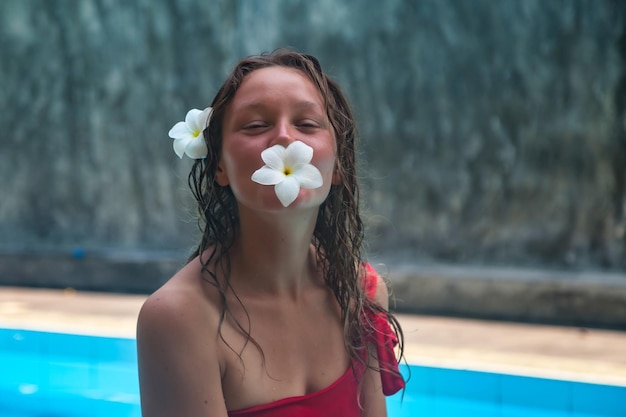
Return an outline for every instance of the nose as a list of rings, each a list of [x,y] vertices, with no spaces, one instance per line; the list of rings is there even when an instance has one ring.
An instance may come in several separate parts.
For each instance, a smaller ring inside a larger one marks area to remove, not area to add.
[[[282,145],[286,147],[291,143],[296,140],[296,130],[292,124],[287,120],[280,120],[276,125],[276,135],[274,140],[274,144],[278,144]]]

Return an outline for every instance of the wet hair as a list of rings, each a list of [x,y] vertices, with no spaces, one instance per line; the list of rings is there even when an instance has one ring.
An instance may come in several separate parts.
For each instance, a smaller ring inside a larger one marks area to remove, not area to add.
[[[366,341],[366,335],[372,332],[371,323],[362,319],[364,309],[371,309],[386,316],[399,339],[401,353],[403,339],[400,327],[396,319],[381,307],[365,296],[362,277],[365,272],[362,261],[363,225],[359,212],[359,192],[357,183],[355,142],[357,137],[354,118],[348,102],[337,84],[325,74],[318,60],[313,56],[283,49],[266,54],[245,58],[238,63],[218,91],[211,105],[213,110],[207,127],[203,132],[208,151],[207,158],[195,161],[189,176],[189,184],[199,207],[199,224],[202,234],[201,241],[190,257],[189,261],[199,256],[202,264],[203,278],[218,289],[222,304],[220,327],[229,310],[226,300],[226,291],[232,291],[228,281],[230,268],[228,253],[233,244],[238,226],[237,202],[229,186],[220,186],[215,179],[221,153],[223,126],[226,111],[246,76],[256,70],[269,67],[284,67],[299,70],[317,87],[323,98],[326,113],[334,132],[337,152],[335,174],[339,180],[331,186],[328,197],[320,206],[313,235],[313,244],[316,248],[317,260],[322,270],[326,285],[331,289],[341,308],[345,344],[353,363],[355,358],[365,364],[368,355],[375,355]],[[249,334],[249,323],[235,323],[252,343],[262,350]],[[220,268],[219,279],[215,268]]]

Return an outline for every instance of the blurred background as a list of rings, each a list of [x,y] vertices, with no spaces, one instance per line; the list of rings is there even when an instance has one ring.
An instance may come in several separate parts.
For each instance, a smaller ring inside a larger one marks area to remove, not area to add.
[[[206,107],[235,63],[246,56],[287,46],[317,56],[328,73],[339,82],[353,105],[360,132],[360,174],[369,258],[385,263],[383,269],[396,282],[401,306],[416,311],[616,326],[626,325],[626,2],[619,0],[361,0],[357,1],[247,0],[1,0],[0,5],[0,125],[5,126],[0,145],[0,284],[147,293],[153,291],[181,265],[198,238],[192,199],[186,181],[192,161],[175,157],[167,132],[189,109]],[[490,292],[499,294],[502,306],[486,311]],[[472,298],[463,310],[462,294]]]

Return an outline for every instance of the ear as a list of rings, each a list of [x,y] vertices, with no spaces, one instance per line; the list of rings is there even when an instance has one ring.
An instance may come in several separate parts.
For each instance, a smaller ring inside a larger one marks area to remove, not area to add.
[[[226,171],[223,165],[223,162],[220,158],[220,160],[217,167],[215,176],[217,184],[223,187],[229,185],[228,175],[227,177]]]

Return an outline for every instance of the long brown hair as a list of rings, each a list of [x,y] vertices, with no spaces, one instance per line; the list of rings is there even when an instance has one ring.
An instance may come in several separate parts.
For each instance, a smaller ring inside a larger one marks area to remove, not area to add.
[[[313,56],[282,49],[266,54],[245,58],[237,64],[217,93],[211,105],[212,111],[208,126],[203,132],[208,151],[207,157],[194,163],[188,181],[199,208],[199,224],[203,238],[188,260],[199,256],[203,267],[203,278],[218,289],[222,303],[220,326],[229,310],[226,301],[226,292],[229,288],[228,277],[230,270],[228,252],[233,245],[238,223],[238,213],[236,200],[229,186],[220,186],[215,179],[221,153],[223,124],[225,112],[245,77],[255,70],[273,66],[279,66],[297,69],[306,75],[319,90],[324,100],[325,109],[335,134],[337,150],[337,161],[336,172],[340,181],[332,185],[328,196],[319,209],[313,236],[313,242],[326,284],[331,289],[341,308],[345,343],[350,357],[364,363],[367,357],[363,351],[373,354],[365,341],[366,335],[371,333],[371,323],[362,319],[364,309],[368,308],[386,315],[399,339],[401,353],[403,344],[402,332],[396,318],[365,296],[362,278],[364,271],[362,264],[363,225],[359,212],[359,195],[356,172],[356,127],[351,109],[339,86],[325,74],[318,60]],[[236,322],[239,328],[253,344],[260,348],[249,333],[249,324]],[[220,268],[224,279],[220,280],[209,265],[215,265]]]

